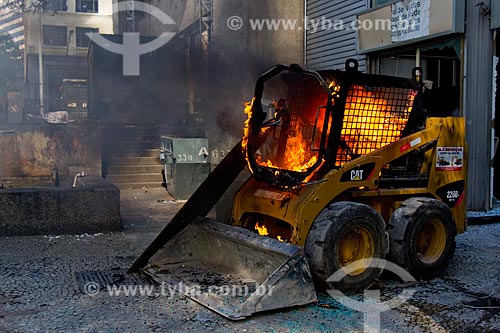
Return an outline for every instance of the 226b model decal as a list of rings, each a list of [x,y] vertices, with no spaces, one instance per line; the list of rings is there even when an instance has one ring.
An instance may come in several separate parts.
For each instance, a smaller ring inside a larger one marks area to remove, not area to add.
[[[438,189],[436,193],[441,199],[441,200],[451,208],[456,207],[460,202],[465,189],[465,181],[462,180],[457,182],[451,183]]]

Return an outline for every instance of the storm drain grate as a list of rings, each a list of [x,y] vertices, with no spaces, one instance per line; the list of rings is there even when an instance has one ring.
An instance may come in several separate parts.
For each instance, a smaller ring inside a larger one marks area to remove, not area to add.
[[[100,291],[112,286],[143,286],[156,285],[156,283],[140,272],[128,273],[125,271],[113,270],[115,271],[87,271],[75,272],[74,275],[80,291],[87,294],[89,293],[89,287],[98,287]]]

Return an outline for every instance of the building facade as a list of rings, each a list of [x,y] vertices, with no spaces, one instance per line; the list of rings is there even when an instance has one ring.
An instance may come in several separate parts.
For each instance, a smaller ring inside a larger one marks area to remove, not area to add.
[[[8,5],[6,0],[0,0],[0,33],[7,33],[18,46],[20,50],[24,49],[24,28],[22,14],[18,11],[12,10]]]
[[[20,11],[13,10],[8,4],[7,0],[0,0],[0,35],[4,38],[10,39],[18,49],[15,51],[16,55],[16,61],[12,61],[2,62],[3,66],[11,67],[3,73],[10,72],[14,72],[13,77],[15,77],[9,86],[8,91],[3,91],[0,95],[0,123],[11,122],[22,122],[23,96],[22,90],[24,78],[23,64],[24,48],[24,27],[22,15]]]
[[[43,13],[25,13],[23,18],[25,45],[25,72],[26,94],[25,114],[40,114],[40,97],[41,85],[43,90],[43,108],[45,112],[51,112],[68,109],[68,105],[61,105],[61,90],[64,80],[86,80],[88,75],[87,60],[87,55],[89,43],[88,33],[113,34],[117,27],[112,8],[113,0],[50,0]],[[39,69],[40,58],[39,60],[40,45],[42,49],[42,55],[43,71]],[[85,112],[81,112],[77,115],[85,116]],[[41,73],[44,80],[39,80]]]

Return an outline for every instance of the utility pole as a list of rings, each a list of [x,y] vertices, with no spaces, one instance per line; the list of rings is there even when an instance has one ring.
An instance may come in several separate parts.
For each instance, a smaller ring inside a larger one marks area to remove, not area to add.
[[[213,27],[213,0],[200,0],[200,27],[202,42],[204,49],[208,52],[210,48],[212,43]]]
[[[44,81],[43,58],[43,34],[42,13],[41,9],[38,14],[39,18],[39,28],[40,34],[38,42],[38,51],[39,80],[39,90],[40,114],[43,119],[45,119],[44,93]]]
[[[213,0],[200,0],[200,29],[202,49],[202,91],[201,93],[202,103],[206,102],[208,98],[209,90],[210,68],[210,53],[212,45],[213,27]]]
[[[136,28],[135,9],[135,5],[134,1],[127,0],[126,2],[125,21],[125,32],[136,32]]]

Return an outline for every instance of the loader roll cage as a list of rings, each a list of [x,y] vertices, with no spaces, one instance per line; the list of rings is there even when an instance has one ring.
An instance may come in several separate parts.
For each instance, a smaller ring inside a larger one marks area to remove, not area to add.
[[[339,168],[357,158],[396,141],[405,136],[418,130],[425,121],[421,108],[422,69],[414,68],[411,79],[365,74],[358,71],[358,61],[348,58],[345,71],[330,70],[317,72],[303,69],[297,65],[278,65],[259,77],[256,84],[253,103],[249,121],[248,142],[246,153],[249,168],[256,180],[287,188],[291,188],[302,185],[312,180],[319,169],[320,173]],[[270,112],[263,107],[270,101]]]

